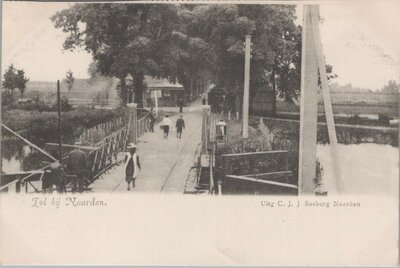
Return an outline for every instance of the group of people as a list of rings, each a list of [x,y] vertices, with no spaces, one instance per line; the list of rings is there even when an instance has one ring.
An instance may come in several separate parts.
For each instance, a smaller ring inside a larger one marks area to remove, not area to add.
[[[166,140],[168,137],[170,128],[172,124],[172,122],[168,115],[165,115],[160,125],[160,128],[163,129],[163,133],[165,134],[163,136]],[[183,130],[185,127],[185,122],[183,118],[183,115],[179,115],[181,116],[176,120],[175,128],[176,127],[177,134],[177,138],[181,139],[182,134]]]
[[[169,116],[170,115],[165,115],[163,119],[160,124],[160,127],[163,131],[163,136],[166,140],[168,138],[170,129],[172,125],[172,122]],[[185,122],[183,118],[183,115],[179,115],[181,116],[176,120],[175,128],[176,127],[177,134],[177,138],[181,139],[182,133],[185,128]],[[153,110],[151,107],[150,114],[149,132],[154,132],[154,125],[156,120],[154,114],[153,115]]]
[[[125,179],[127,183],[127,190],[129,191],[135,187],[135,181],[138,175],[138,173],[141,169],[140,161],[139,160],[139,156],[136,151],[138,147],[133,143],[129,143],[127,147],[128,151],[125,156],[124,162],[125,164]],[[169,115],[165,115],[160,125],[161,129],[163,129],[163,137],[167,140],[169,133],[172,122]],[[177,133],[177,138],[181,139],[183,130],[185,127],[185,122],[182,114],[176,121],[175,125]],[[154,132],[155,117],[151,108],[150,115],[150,126],[149,128],[150,132]]]
[[[87,184],[88,170],[88,161],[85,153],[81,148],[81,142],[75,142],[75,148],[69,154],[69,156],[66,161],[62,165],[58,162],[50,166],[50,174],[48,182],[45,179],[44,183],[46,184],[44,188],[51,189],[55,183],[58,192],[66,192],[66,178],[71,178],[72,192],[83,192]],[[129,143],[126,147],[128,151],[125,156],[124,161],[125,179],[127,183],[127,189],[129,192],[131,188],[135,187],[135,181],[141,168],[140,164],[139,157],[136,151],[138,146],[133,143]],[[169,115],[165,115],[160,125],[163,130],[163,137],[167,140],[172,123]],[[175,124],[177,134],[177,138],[181,139],[183,130],[185,127],[185,122],[182,115],[180,115]],[[154,132],[155,117],[151,109],[150,116],[150,132]],[[68,170],[68,175],[63,171]]]

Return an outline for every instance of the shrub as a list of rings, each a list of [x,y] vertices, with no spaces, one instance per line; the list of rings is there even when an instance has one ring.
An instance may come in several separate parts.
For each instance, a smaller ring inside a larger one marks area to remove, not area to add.
[[[390,124],[390,117],[386,115],[382,114],[379,114],[378,117],[378,121],[387,126],[391,125]]]
[[[353,116],[349,118],[349,123],[351,124],[358,125],[362,125],[363,123],[363,119],[359,116],[357,114],[353,115]]]
[[[6,108],[11,109],[14,104],[15,100],[16,100],[13,94],[10,94],[6,91],[2,91],[1,94],[1,104],[2,108]]]
[[[12,110],[2,113],[2,122],[15,131],[26,129],[28,129],[28,138],[35,143],[42,144],[46,142],[57,142],[58,138],[58,117],[57,112],[52,112],[44,111],[42,112],[34,111]],[[63,113],[61,118],[63,134],[63,143],[70,143],[84,131],[84,129],[89,128],[101,123],[106,122],[116,117],[120,116],[123,112],[122,110],[103,110],[83,108],[76,108],[78,109]]]

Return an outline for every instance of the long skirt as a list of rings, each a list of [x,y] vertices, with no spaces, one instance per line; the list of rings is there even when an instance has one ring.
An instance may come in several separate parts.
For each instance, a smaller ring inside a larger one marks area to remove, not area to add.
[[[134,169],[129,167],[128,167],[125,173],[126,175],[126,182],[128,182],[128,183],[132,181],[134,178]]]

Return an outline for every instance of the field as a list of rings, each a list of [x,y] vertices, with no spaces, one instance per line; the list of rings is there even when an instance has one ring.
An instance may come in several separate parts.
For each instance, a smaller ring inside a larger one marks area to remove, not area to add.
[[[110,100],[118,99],[116,88],[117,80],[115,79],[99,76],[99,77],[88,79],[75,79],[70,92],[69,93],[65,81],[61,81],[60,86],[61,96],[69,99],[70,103],[74,103],[75,100],[89,100],[94,98],[101,99],[107,98]],[[57,86],[55,82],[28,81],[26,88],[25,97],[35,99],[43,100],[47,103],[54,103],[56,99]],[[15,92],[16,96],[19,96],[19,92]]]
[[[335,91],[330,93],[333,103],[355,103],[378,104],[390,104],[399,103],[399,94],[386,94],[378,92],[375,93],[371,92],[339,92]],[[322,96],[320,93],[319,98],[319,102],[322,103]]]
[[[331,95],[333,110],[334,114],[357,115],[378,115],[380,114],[398,118],[399,114],[399,94],[366,93],[352,92],[332,92]],[[288,112],[297,113],[300,111],[300,107],[296,104],[291,104],[285,103],[281,100],[277,100],[277,112]],[[324,110],[322,96],[320,94],[319,96],[318,112],[323,114]]]

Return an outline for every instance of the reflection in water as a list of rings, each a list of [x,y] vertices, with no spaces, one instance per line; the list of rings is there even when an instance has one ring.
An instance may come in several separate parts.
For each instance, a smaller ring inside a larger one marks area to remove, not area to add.
[[[350,145],[338,144],[339,156],[343,183],[344,193],[349,194],[388,194],[397,196],[399,187],[399,148],[388,145],[370,144],[352,144]],[[328,193],[335,193],[335,186],[331,164],[329,145],[317,145],[317,156],[323,168],[323,182]]]
[[[48,164],[44,161],[51,161],[49,158],[20,140],[9,140],[1,142],[1,169],[2,173],[12,173],[20,171],[24,171],[41,169]]]

